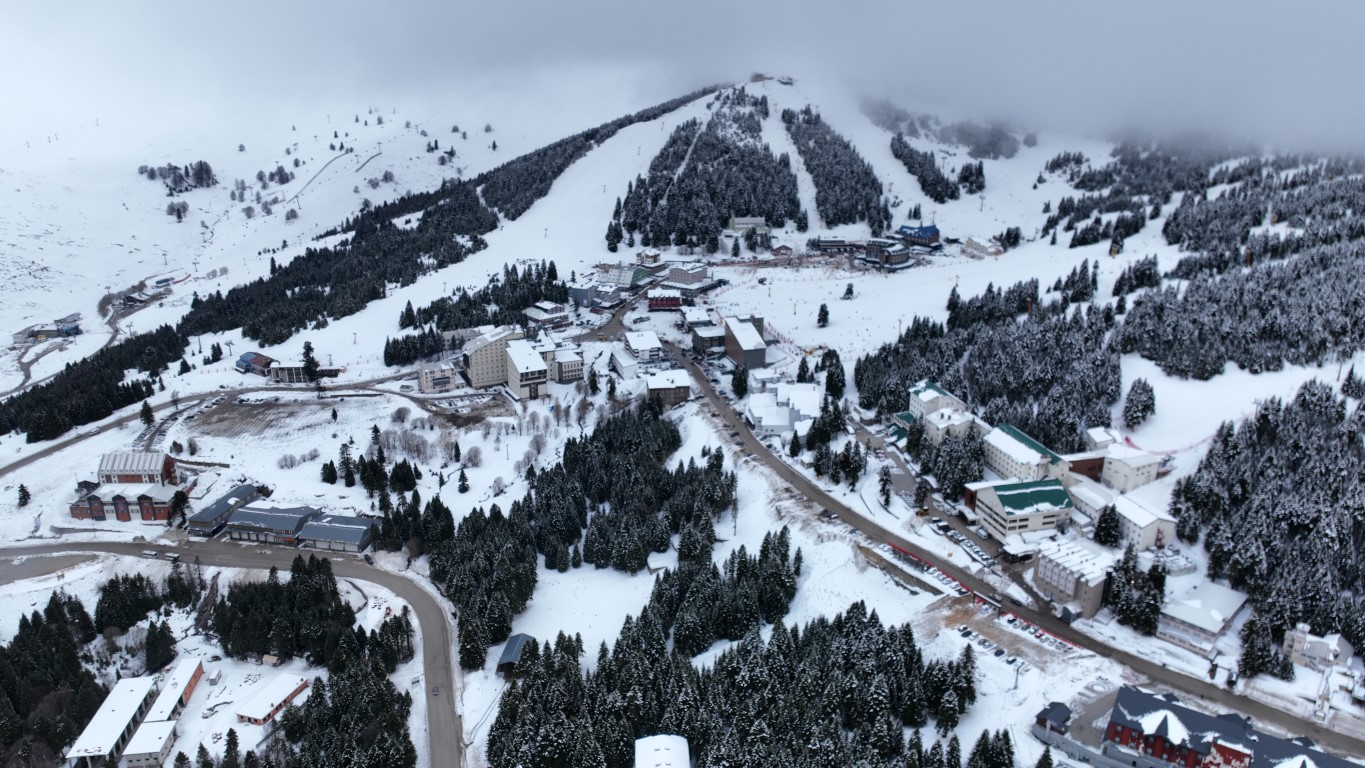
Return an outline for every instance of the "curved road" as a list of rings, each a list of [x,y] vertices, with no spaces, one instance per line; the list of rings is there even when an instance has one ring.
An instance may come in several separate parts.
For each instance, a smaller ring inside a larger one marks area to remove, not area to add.
[[[1365,755],[1365,740],[1331,730],[1316,722],[1302,719],[1274,707],[1189,676],[1175,672],[1139,655],[1114,648],[1078,631],[1044,611],[1017,606],[1010,609],[1039,628],[1074,645],[1114,660],[1163,685],[1244,713],[1294,734],[1307,735],[1319,744],[1348,755]],[[949,575],[968,589],[979,594],[990,594],[997,591],[995,587],[848,508],[776,456],[754,436],[730,404],[715,393],[705,372],[682,350],[670,342],[663,343],[694,378],[712,407],[727,424],[741,435],[746,449],[792,488],[804,494],[812,503],[830,510],[842,521],[874,541],[889,544],[912,554]]]
[[[335,576],[371,582],[387,588],[411,605],[421,633],[424,675],[427,686],[439,685],[445,693],[428,699],[428,738],[432,766],[462,766],[465,762],[462,719],[455,707],[456,699],[450,650],[453,646],[451,621],[446,611],[435,597],[406,577],[370,566],[355,558],[328,551],[328,555]],[[106,553],[135,557],[141,556],[144,551],[177,552],[185,563],[192,564],[197,557],[202,565],[266,569],[275,566],[285,572],[300,550],[280,547],[254,548],[248,545],[210,540],[194,541],[178,547],[150,544],[114,543],[57,543],[3,548],[0,556],[13,557],[40,555],[78,555],[82,553]],[[19,573],[1,572],[5,581],[25,577]]]

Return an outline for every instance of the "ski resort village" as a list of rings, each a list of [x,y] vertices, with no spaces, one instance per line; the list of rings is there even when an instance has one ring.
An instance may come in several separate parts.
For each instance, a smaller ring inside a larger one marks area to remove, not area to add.
[[[1359,158],[1150,137],[1103,140],[937,113],[821,78],[758,73],[650,99],[584,82],[527,82],[526,91],[273,111],[167,136],[129,118],[91,118],[5,145],[0,162],[0,319],[12,339],[0,356],[0,756],[4,766],[215,768],[655,768],[878,766],[910,768],[1349,768],[1365,761],[1365,324],[1362,313],[1365,167]]]

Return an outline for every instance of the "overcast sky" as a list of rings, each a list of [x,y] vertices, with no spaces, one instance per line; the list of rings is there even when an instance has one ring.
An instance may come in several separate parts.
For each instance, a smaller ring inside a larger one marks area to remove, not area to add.
[[[466,90],[498,87],[512,100],[521,77],[545,78],[590,97],[608,80],[624,104],[642,107],[708,82],[743,79],[752,71],[828,76],[916,111],[933,105],[977,118],[1009,118],[1022,127],[1095,133],[1120,128],[1205,131],[1293,148],[1334,147],[1365,151],[1365,105],[1357,81],[1365,69],[1365,3],[1334,0],[1289,5],[1258,0],[1104,2],[971,2],[756,0],[643,0],[388,2],[258,0],[103,3],[48,0],[7,4],[0,30],[0,129],[25,119],[42,126],[96,110],[158,110],[174,102],[179,119],[203,119],[245,107],[267,110],[385,98],[438,100]]]

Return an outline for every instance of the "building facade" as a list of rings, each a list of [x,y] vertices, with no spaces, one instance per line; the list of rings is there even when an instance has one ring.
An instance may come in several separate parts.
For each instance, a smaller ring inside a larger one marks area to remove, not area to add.
[[[144,521],[166,521],[170,519],[174,489],[166,486],[150,485],[133,487],[115,486],[102,486],[93,491],[83,492],[69,505],[69,512],[74,519],[104,521],[110,517],[123,522],[132,521],[134,514]]]
[[[464,374],[470,385],[477,388],[485,388],[507,383],[506,345],[511,341],[524,338],[521,330],[509,325],[497,327],[486,333],[466,342],[462,352],[464,364]]]
[[[960,411],[968,410],[965,402],[940,387],[935,382],[925,379],[910,387],[907,408],[907,412],[915,418],[922,418],[928,414],[944,409]]]
[[[750,318],[733,317],[726,320],[725,325],[724,346],[727,355],[736,366],[745,366],[751,370],[766,367],[766,344],[761,333],[763,322],[762,318]]]
[[[624,333],[624,341],[626,349],[641,363],[651,363],[661,361],[664,356],[663,346],[657,334],[652,331],[639,331]]]
[[[304,546],[332,551],[355,552],[363,552],[372,542],[374,520],[338,515],[326,515],[306,522],[298,536]]]
[[[1256,730],[1249,719],[1230,713],[1211,715],[1185,707],[1174,694],[1154,694],[1126,685],[1119,688],[1101,741],[1100,754],[1117,764],[1139,768],[1357,768],[1356,764],[1318,750],[1306,737],[1284,739]]]
[[[981,517],[981,524],[992,537],[1003,544],[1010,535],[1055,529],[1069,518],[1074,505],[1060,481],[1052,479],[1030,482],[1004,482],[979,486],[976,491],[976,509]]]
[[[309,507],[259,509],[247,507],[233,511],[226,524],[226,528],[231,539],[235,540],[290,545],[298,544],[301,530],[307,522],[320,516],[320,511]]]
[[[1121,496],[1114,499],[1113,505],[1120,519],[1120,533],[1124,542],[1132,544],[1137,551],[1166,545],[1175,542],[1176,520],[1164,510],[1154,510],[1126,496]]]
[[[1147,484],[1155,480],[1162,462],[1162,457],[1117,443],[1108,447],[1101,477],[1102,482],[1120,492],[1125,493]]]
[[[648,374],[646,378],[647,392],[649,397],[659,397],[665,408],[687,401],[691,396],[691,377],[684,371],[676,369]]]
[[[548,395],[548,368],[543,359],[525,339],[516,339],[507,343],[505,350],[505,378],[509,392],[518,400],[537,399]]]
[[[461,376],[461,368],[453,362],[449,361],[421,367],[418,372],[418,390],[425,394],[440,394],[452,391],[463,386],[463,380]]]
[[[983,458],[985,466],[1003,478],[1014,478],[1026,482],[1063,477],[1070,469],[1066,461],[1012,425],[1002,425],[987,433],[983,441]]]
[[[682,295],[679,290],[666,288],[654,288],[647,291],[648,311],[676,311],[682,307]]]
[[[1069,608],[1073,616],[1090,619],[1101,609],[1108,574],[1118,558],[1112,551],[1087,539],[1069,540],[1043,542],[1038,549],[1033,581],[1040,593],[1058,606]]]

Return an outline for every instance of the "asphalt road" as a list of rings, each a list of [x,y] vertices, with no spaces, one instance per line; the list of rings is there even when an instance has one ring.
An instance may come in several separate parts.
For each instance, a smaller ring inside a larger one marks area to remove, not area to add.
[[[1011,611],[1043,630],[1074,645],[1115,660],[1159,684],[1244,713],[1262,722],[1271,724],[1291,733],[1305,735],[1324,747],[1352,756],[1365,755],[1365,740],[1328,729],[1318,723],[1302,719],[1269,705],[1171,670],[1138,655],[1114,648],[1076,630],[1047,612],[1020,606],[1011,606]],[[852,511],[776,456],[754,436],[729,403],[715,393],[705,372],[682,349],[666,341],[665,346],[693,377],[712,407],[732,431],[738,431],[747,452],[766,465],[780,478],[815,505],[830,510],[843,522],[875,542],[890,544],[917,557],[948,574],[966,588],[978,594],[992,594],[996,588],[935,554],[914,544],[892,531]]]
[[[370,582],[389,589],[411,605],[422,637],[423,666],[428,700],[428,736],[432,766],[463,768],[465,763],[462,718],[455,705],[458,696],[452,661],[453,633],[450,617],[437,599],[411,580],[401,575],[369,566],[354,556],[327,552],[336,577]],[[3,548],[0,556],[14,558],[38,555],[58,555],[78,562],[80,553],[109,553],[136,557],[149,550],[180,553],[184,563],[191,564],[197,559],[204,565],[265,569],[274,566],[285,572],[300,550],[268,546],[252,546],[212,540],[191,542],[178,547],[149,544],[103,543],[57,543]],[[51,572],[49,558],[26,560],[17,566],[11,563],[0,566],[0,581],[11,581],[44,572]],[[429,694],[430,687],[439,685],[442,693],[434,697]]]

